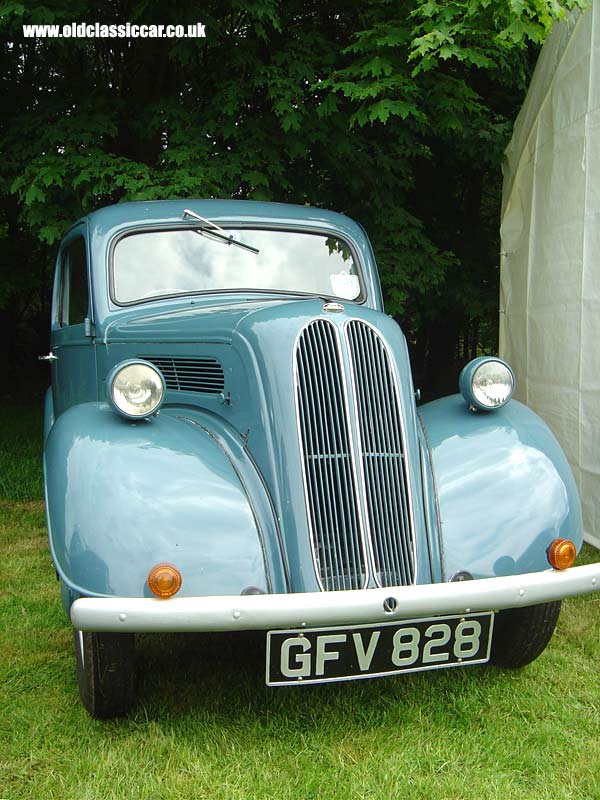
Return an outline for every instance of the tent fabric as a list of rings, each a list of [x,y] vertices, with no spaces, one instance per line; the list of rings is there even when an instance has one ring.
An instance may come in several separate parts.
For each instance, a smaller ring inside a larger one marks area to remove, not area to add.
[[[600,0],[595,0],[587,10],[556,25],[544,45],[522,109],[518,117],[505,161],[501,234],[500,354],[514,367],[517,381],[516,397],[542,416],[559,440],[571,464],[581,494],[586,540],[600,547]]]

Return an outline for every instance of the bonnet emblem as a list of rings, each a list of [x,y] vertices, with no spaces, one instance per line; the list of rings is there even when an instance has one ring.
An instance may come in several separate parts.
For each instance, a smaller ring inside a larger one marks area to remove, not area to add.
[[[331,313],[338,313],[342,312],[346,309],[343,304],[336,302],[326,302],[323,306],[323,311]]]

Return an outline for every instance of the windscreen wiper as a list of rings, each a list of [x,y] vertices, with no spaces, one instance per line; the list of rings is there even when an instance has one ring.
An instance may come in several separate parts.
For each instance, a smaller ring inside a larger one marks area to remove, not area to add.
[[[260,250],[235,239],[232,235],[228,235],[227,232],[211,221],[202,217],[189,209],[185,209],[183,213],[184,218],[188,216],[198,220],[203,223],[202,227],[198,227],[197,232],[203,235],[205,234],[216,238],[229,245],[235,245],[258,256]]]

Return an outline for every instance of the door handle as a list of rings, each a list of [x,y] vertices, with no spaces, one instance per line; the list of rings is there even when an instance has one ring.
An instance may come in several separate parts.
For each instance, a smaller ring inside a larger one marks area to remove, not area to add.
[[[52,351],[47,355],[42,355],[38,356],[38,360],[41,361],[45,361],[52,362],[58,360],[58,356],[54,355]]]

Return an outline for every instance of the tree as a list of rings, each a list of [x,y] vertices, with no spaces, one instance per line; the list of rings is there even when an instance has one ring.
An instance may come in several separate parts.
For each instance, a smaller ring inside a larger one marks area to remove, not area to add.
[[[190,24],[198,21],[198,9],[189,3],[119,2],[115,0],[6,4],[0,6],[3,41],[0,51],[3,98],[0,176],[1,271],[0,304],[9,328],[46,313],[54,248],[68,224],[91,209],[121,200],[200,196],[235,197],[306,203],[342,210],[364,223],[372,239],[381,270],[388,310],[404,324],[421,362],[427,352],[434,368],[441,355],[472,355],[482,340],[494,347],[497,295],[499,166],[538,46],[553,22],[572,4],[569,0],[409,0],[401,3],[379,0],[342,4],[326,0],[232,0],[202,4],[205,39],[31,39],[22,37],[22,23],[129,22]]]

